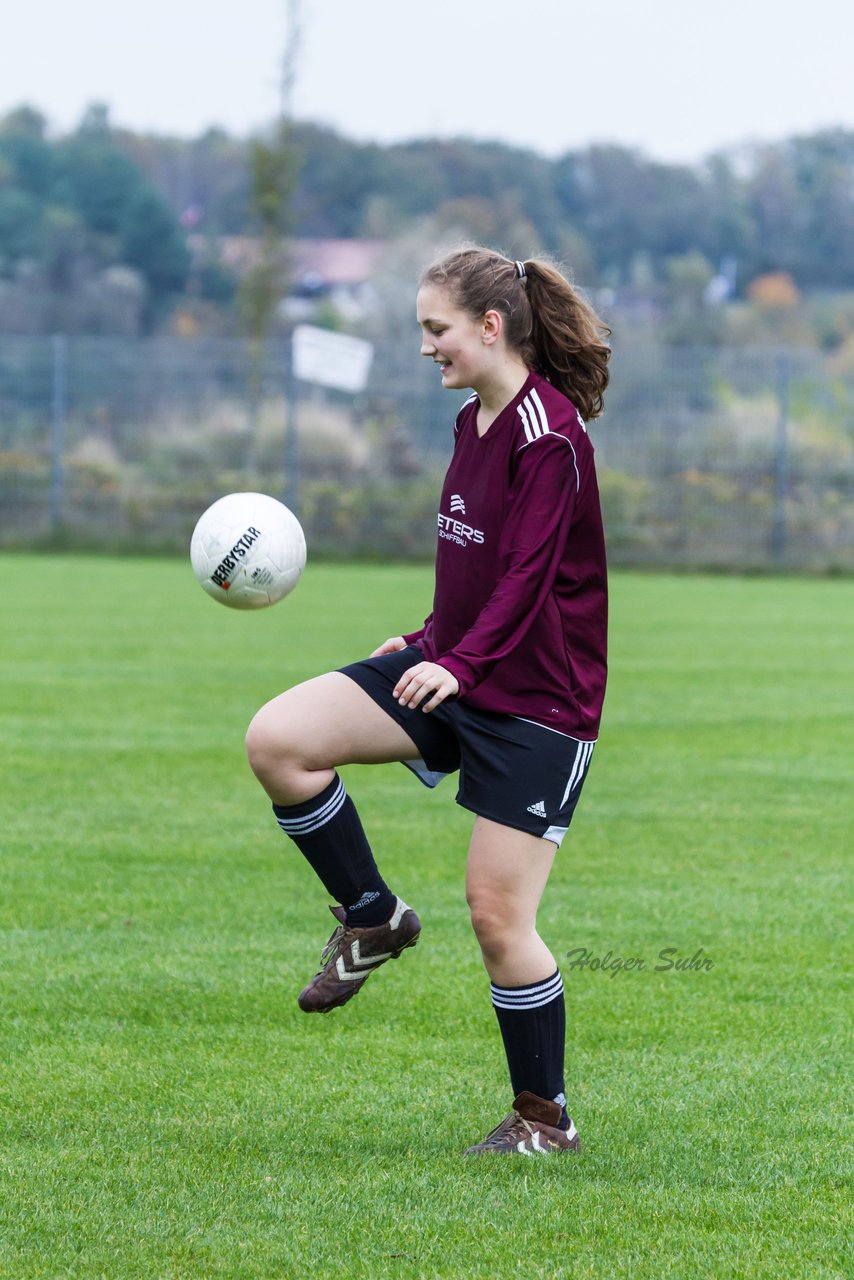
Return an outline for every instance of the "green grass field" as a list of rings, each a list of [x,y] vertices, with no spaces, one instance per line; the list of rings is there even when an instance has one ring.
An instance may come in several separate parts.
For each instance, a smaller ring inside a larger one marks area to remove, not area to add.
[[[458,1154],[505,1115],[511,1098],[487,981],[468,922],[462,884],[470,816],[455,805],[452,782],[430,794],[398,766],[345,771],[387,879],[423,916],[421,944],[372,979],[355,1003],[325,1018],[302,1016],[295,1000],[331,928],[324,892],[281,834],[243,759],[242,734],[255,708],[286,685],[359,656],[387,635],[418,624],[430,605],[428,568],[311,566],[293,598],[262,614],[236,615],[209,601],[182,562],[8,556],[2,557],[2,869],[0,997],[0,1276],[29,1278],[338,1277],[806,1278],[850,1276],[845,1147],[850,1044],[846,1002],[845,864],[852,844],[854,582],[614,575],[611,677],[602,739],[573,828],[560,853],[541,913],[541,930],[564,967],[568,1004],[568,1094],[584,1147],[577,1159],[463,1161]],[[643,972],[572,969],[565,958],[574,949],[645,961]],[[660,950],[673,947],[684,961],[701,949],[712,968],[656,971]]]

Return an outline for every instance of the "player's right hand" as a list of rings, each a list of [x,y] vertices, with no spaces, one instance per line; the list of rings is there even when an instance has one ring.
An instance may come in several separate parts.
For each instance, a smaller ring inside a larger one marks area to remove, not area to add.
[[[388,639],[379,647],[369,655],[371,658],[394,652],[400,651],[406,647],[406,642],[402,636],[396,636]]]

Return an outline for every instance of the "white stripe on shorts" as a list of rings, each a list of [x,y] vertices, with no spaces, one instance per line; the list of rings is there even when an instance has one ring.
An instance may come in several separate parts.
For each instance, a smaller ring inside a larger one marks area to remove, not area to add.
[[[580,742],[570,776],[562,799],[560,809],[565,805],[575,787],[582,779],[589,764],[595,742]]]

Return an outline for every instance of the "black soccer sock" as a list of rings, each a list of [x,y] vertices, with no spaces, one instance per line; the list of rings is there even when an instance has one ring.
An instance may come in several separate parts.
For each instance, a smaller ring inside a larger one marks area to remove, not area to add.
[[[527,1090],[542,1098],[558,1101],[565,1110],[564,1054],[565,1050],[565,1007],[562,978],[557,969],[552,976],[540,982],[521,987],[504,988],[491,984],[491,995],[503,1040],[514,1096]]]
[[[348,925],[369,927],[381,924],[390,918],[395,904],[395,897],[380,875],[355,806],[347,794],[342,781],[336,772],[331,783],[319,795],[294,806],[273,805],[274,813],[281,828],[296,844],[335,901],[346,908]]]

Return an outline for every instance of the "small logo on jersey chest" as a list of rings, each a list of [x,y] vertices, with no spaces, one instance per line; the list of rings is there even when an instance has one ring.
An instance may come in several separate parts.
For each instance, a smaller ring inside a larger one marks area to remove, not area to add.
[[[465,507],[465,503],[462,497],[458,494],[451,495],[450,508],[452,514],[460,514],[465,515],[466,511]]]

